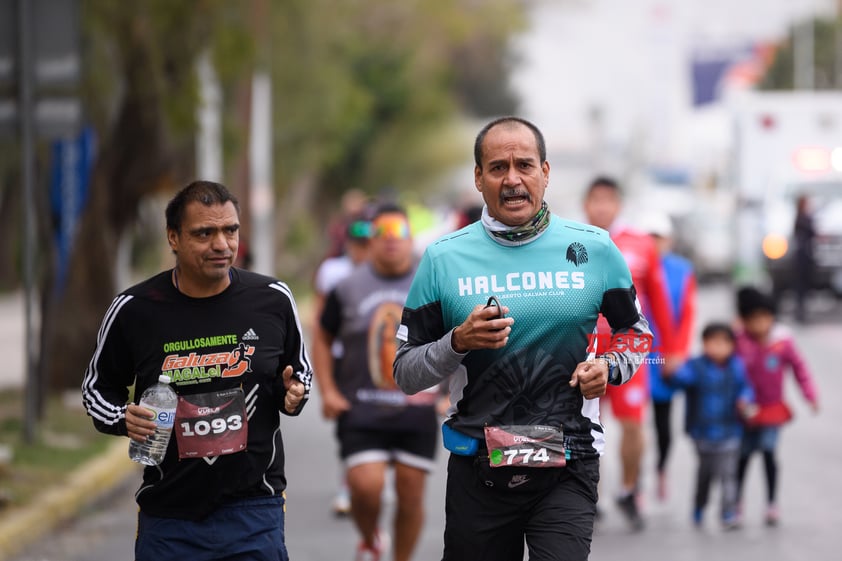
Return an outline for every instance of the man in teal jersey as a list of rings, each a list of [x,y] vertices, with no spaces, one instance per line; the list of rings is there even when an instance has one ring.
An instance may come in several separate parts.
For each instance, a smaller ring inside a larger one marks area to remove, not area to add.
[[[479,132],[475,145],[475,183],[485,202],[481,220],[432,243],[424,253],[408,295],[398,334],[400,345],[393,365],[396,384],[411,395],[450,378],[451,408],[443,428],[444,445],[449,449],[444,560],[482,559],[486,561],[522,559],[524,537],[532,560],[586,560],[589,556],[596,506],[600,456],[604,447],[603,429],[599,421],[599,400],[608,385],[627,383],[648,352],[652,335],[640,309],[626,262],[604,230],[552,216],[544,200],[550,171],[543,135],[532,123],[514,116],[492,121]],[[595,326],[600,311],[613,328],[609,346],[596,350]]]

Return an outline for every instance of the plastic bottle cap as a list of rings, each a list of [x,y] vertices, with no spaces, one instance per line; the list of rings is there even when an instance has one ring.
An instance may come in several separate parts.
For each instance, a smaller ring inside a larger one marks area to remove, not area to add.
[[[158,380],[159,382],[165,384],[169,384],[171,383],[171,379],[168,375],[162,374],[160,374]]]

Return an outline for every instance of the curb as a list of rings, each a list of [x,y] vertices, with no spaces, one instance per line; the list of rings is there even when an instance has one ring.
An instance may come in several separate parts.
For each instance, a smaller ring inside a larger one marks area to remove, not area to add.
[[[72,519],[79,510],[106,495],[129,477],[137,473],[138,466],[127,457],[127,439],[120,438],[108,447],[104,453],[80,466],[64,481],[35,498],[32,503],[19,509],[13,509],[6,513],[0,521],[0,561],[5,561],[57,527],[62,523]]]

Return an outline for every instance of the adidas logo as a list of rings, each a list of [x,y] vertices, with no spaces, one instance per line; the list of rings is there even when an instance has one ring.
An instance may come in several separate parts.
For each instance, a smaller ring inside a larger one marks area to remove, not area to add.
[[[247,332],[242,335],[241,339],[245,341],[248,340],[259,340],[259,336],[257,335],[253,329],[249,328]]]

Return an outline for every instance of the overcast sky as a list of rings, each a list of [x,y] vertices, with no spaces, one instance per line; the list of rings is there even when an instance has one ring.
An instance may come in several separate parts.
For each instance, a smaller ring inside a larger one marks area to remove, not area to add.
[[[654,156],[665,162],[682,163],[698,151],[697,144],[711,134],[703,112],[693,111],[690,102],[689,61],[691,52],[702,46],[725,45],[743,41],[772,41],[784,37],[791,22],[810,13],[833,14],[835,1],[831,0],[536,0],[532,11],[531,28],[515,45],[522,60],[513,77],[514,85],[523,100],[522,113],[543,128],[551,146],[576,151],[588,146],[594,134],[588,116],[597,108],[602,116],[602,138],[612,144],[641,143]]]

